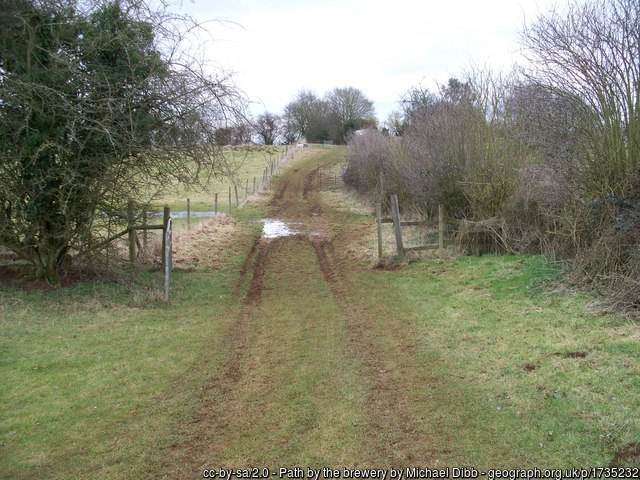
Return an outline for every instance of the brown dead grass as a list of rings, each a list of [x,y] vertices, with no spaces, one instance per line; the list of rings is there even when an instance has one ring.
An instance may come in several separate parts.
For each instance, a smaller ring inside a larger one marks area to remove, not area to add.
[[[212,269],[217,270],[223,267],[228,252],[233,246],[236,241],[237,228],[236,221],[223,214],[221,214],[213,218],[200,223],[188,230],[179,230],[174,233],[173,246],[173,254],[174,268],[185,269]],[[154,246],[154,254],[160,255],[160,246],[158,242]]]

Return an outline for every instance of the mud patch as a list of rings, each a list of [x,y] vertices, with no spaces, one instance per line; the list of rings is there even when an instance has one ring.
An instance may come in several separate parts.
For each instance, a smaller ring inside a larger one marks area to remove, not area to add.
[[[575,351],[573,352],[556,352],[552,355],[563,357],[561,358],[584,358],[587,356],[587,352],[581,351]]]
[[[333,242],[320,238],[311,240],[322,273],[336,301],[347,320],[347,329],[350,343],[353,347],[365,370],[369,386],[366,400],[371,431],[384,432],[380,438],[371,438],[371,448],[376,451],[376,458],[386,458],[393,463],[401,464],[411,458],[404,457],[402,445],[413,442],[408,440],[416,437],[417,433],[414,424],[405,408],[410,402],[402,392],[406,390],[394,374],[394,370],[387,366],[379,349],[367,335],[372,329],[368,315],[360,313],[351,302],[348,294],[340,284],[343,273],[332,265],[326,250],[333,251]],[[411,354],[411,346],[405,344],[402,348]]]
[[[290,180],[289,176],[280,187],[274,196],[271,202],[270,201],[270,205],[273,205],[274,203],[282,201],[287,190],[289,185]]]
[[[618,450],[614,455],[610,463],[609,467],[620,467],[631,464],[636,465],[640,463],[640,443],[631,443]]]
[[[264,275],[270,253],[278,243],[277,239],[272,241],[266,241],[260,238],[252,247],[250,253],[247,257],[255,256],[252,275],[248,289],[243,302],[243,308],[230,341],[230,345],[232,352],[224,367],[223,379],[229,383],[237,383],[241,377],[241,362],[246,345],[247,334],[253,315],[253,310],[260,302],[264,286]]]
[[[335,279],[335,275],[331,266],[329,262],[324,248],[326,242],[319,240],[317,240],[312,242],[316,255],[318,261],[322,272],[326,282],[330,285],[334,285]],[[344,296],[341,291],[338,291],[332,288],[335,297],[340,297],[339,300],[344,300]]]
[[[240,275],[236,284],[236,294],[238,294],[244,285],[249,268],[257,250],[260,242],[260,238],[256,238],[253,243],[248,254],[246,256],[240,271]]]
[[[305,234],[291,237],[261,238],[255,241],[242,267],[238,290],[239,310],[235,310],[224,336],[225,352],[218,366],[202,389],[202,405],[194,419],[196,426],[188,429],[192,440],[176,447],[179,463],[195,467],[216,457],[218,452],[224,451],[225,431],[238,422],[228,419],[232,416],[243,416],[247,407],[254,413],[272,400],[262,399],[254,405],[247,405],[242,396],[246,388],[255,381],[250,369],[264,356],[253,356],[252,332],[261,321],[268,300],[280,293],[269,290],[270,272],[277,274],[279,268],[289,268],[289,263],[279,263],[286,251],[277,250],[293,243],[307,245],[297,250],[312,255],[308,248],[313,247],[317,261],[308,266],[313,272],[323,299],[336,304],[340,312],[334,311],[338,318],[345,351],[362,381],[356,400],[362,413],[360,430],[365,434],[361,448],[366,457],[379,463],[394,465],[431,462],[434,456],[447,454],[432,441],[441,433],[424,428],[414,410],[415,402],[422,402],[423,398],[412,398],[410,386],[417,382],[440,383],[438,378],[423,372],[428,369],[415,360],[414,347],[417,335],[406,323],[394,320],[393,355],[384,338],[378,339],[385,327],[379,324],[377,318],[392,314],[387,308],[369,305],[368,297],[362,298],[350,270],[359,266],[361,237],[371,229],[369,219],[342,225],[337,223],[342,217],[332,216],[334,209],[321,203],[325,198],[318,193],[319,181],[317,168],[307,163],[304,168],[292,170],[280,185],[266,216],[300,221]],[[246,452],[237,452],[236,461],[241,461]],[[320,268],[324,281],[316,276]],[[302,446],[307,437],[301,434]]]
[[[255,310],[260,302],[264,288],[264,275],[272,252],[280,243],[280,239],[267,240],[263,238],[257,238],[252,244],[241,269],[241,274],[236,287],[238,296],[251,270],[251,277],[248,288],[243,300],[242,310],[237,315],[237,319],[226,337],[225,343],[229,352],[227,359],[222,364],[220,370],[210,377],[209,384],[200,390],[202,405],[197,413],[192,417],[190,424],[195,425],[193,434],[188,442],[175,444],[171,448],[179,462],[192,466],[200,465],[177,478],[194,478],[197,472],[201,473],[208,464],[202,464],[202,455],[209,447],[211,432],[223,430],[228,427],[224,412],[219,411],[219,403],[234,392],[237,384],[242,381],[242,367],[250,330],[255,317]]]
[[[244,301],[245,307],[257,305],[260,300],[264,286],[263,278],[270,253],[278,243],[279,239],[275,239],[270,241],[261,240],[258,244],[258,251],[254,266],[253,273],[247,294]],[[247,315],[250,313],[248,310]]]
[[[525,363],[523,366],[523,370],[529,372],[537,369],[538,367],[537,365],[530,363]]]

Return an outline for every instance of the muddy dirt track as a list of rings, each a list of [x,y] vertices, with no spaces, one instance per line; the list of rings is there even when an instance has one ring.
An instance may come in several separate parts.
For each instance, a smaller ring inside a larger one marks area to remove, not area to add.
[[[402,320],[393,318],[393,312],[367,295],[350,278],[350,271],[362,267],[340,254],[349,242],[358,241],[358,228],[345,228],[343,219],[323,202],[317,165],[336,161],[333,156],[321,152],[295,165],[282,180],[269,205],[269,216],[293,224],[298,234],[274,238],[257,238],[247,253],[235,290],[240,305],[226,343],[225,359],[219,370],[212,372],[210,384],[203,387],[201,410],[192,421],[190,439],[174,447],[183,478],[200,478],[205,468],[324,466],[404,466],[415,463],[430,464],[439,453],[434,441],[439,432],[433,428],[426,428],[422,413],[429,403],[412,395],[412,383],[426,381],[425,373],[412,354],[413,333],[410,328],[398,328]],[[388,329],[380,330],[377,318],[389,318]]]

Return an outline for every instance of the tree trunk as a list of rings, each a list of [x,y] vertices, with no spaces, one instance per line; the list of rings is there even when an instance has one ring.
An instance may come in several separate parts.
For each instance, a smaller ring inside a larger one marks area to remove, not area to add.
[[[68,257],[67,253],[69,249],[67,245],[55,245],[56,241],[44,241],[39,245],[32,247],[30,256],[34,266],[34,271],[36,279],[47,283],[51,285],[60,285],[62,271],[65,266],[65,261]]]

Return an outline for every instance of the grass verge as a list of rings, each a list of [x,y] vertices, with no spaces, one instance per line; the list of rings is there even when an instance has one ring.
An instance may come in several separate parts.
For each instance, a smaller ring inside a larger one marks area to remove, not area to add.
[[[431,465],[470,465],[480,469],[534,467],[556,468],[602,466],[619,463],[620,452],[635,450],[622,464],[637,467],[640,463],[636,447],[640,442],[640,330],[637,324],[615,316],[603,316],[587,308],[588,299],[582,295],[550,291],[542,287],[551,273],[542,258],[533,256],[480,257],[421,261],[394,271],[357,272],[350,279],[360,292],[367,292],[369,303],[382,298],[370,335],[384,353],[384,362],[396,369],[403,368],[404,382],[411,386],[407,408],[433,435],[437,447]],[[411,352],[409,359],[400,346]]]
[[[234,289],[238,269],[255,234],[255,225],[238,223],[226,248],[211,249],[205,244],[177,253],[177,260],[186,259],[185,264],[177,263],[172,280],[172,301],[168,304],[154,301],[158,296],[154,288],[137,287],[133,289],[111,284],[79,284],[72,288],[49,291],[24,291],[10,288],[0,290],[0,404],[0,478],[79,478],[97,474],[103,478],[137,478],[153,472],[153,467],[162,464],[171,446],[177,442],[184,423],[189,421],[199,405],[198,394],[207,374],[199,365],[205,352],[213,367],[222,360],[222,340],[235,314]],[[187,242],[178,242],[175,248],[184,250]],[[218,243],[226,240],[218,235]]]

